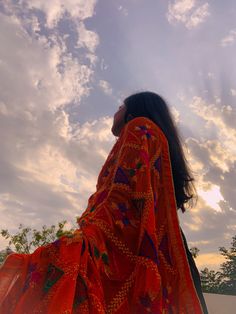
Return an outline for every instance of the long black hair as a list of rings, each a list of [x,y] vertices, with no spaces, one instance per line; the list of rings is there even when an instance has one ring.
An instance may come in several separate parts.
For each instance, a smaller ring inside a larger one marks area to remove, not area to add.
[[[193,199],[197,200],[196,190],[193,182],[194,180],[186,160],[181,143],[180,137],[169,109],[164,99],[156,93],[148,91],[139,92],[129,96],[123,101],[126,107],[125,120],[126,124],[130,119],[141,116],[149,118],[151,120],[159,126],[165,135],[168,141],[172,170],[175,192],[177,208],[181,208],[182,212],[185,212],[186,208],[186,203],[189,207],[193,207]]]

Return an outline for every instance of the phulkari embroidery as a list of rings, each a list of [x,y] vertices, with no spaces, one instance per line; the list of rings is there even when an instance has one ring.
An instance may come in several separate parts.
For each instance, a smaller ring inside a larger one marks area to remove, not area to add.
[[[78,220],[78,228],[73,234],[69,234],[48,245],[39,248],[31,254],[10,254],[0,269],[0,314],[29,314],[38,313],[61,314],[65,313],[94,314],[160,314],[199,314],[203,313],[191,275],[179,226],[168,145],[167,139],[159,127],[148,118],[140,117],[129,121],[122,130],[119,138],[113,147],[98,177],[95,193],[89,198],[87,207]]]

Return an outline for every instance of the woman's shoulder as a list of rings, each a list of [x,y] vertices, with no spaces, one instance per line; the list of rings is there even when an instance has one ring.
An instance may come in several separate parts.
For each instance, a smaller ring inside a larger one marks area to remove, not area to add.
[[[165,135],[159,126],[152,120],[146,117],[136,117],[129,121],[128,121],[125,127],[126,130],[135,132],[135,131],[138,132],[144,133],[151,136],[151,135],[155,135],[164,139],[165,141],[166,139]]]

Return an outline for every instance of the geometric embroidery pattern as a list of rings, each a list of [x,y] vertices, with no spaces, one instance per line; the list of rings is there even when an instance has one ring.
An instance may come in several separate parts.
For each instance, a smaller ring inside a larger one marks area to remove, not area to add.
[[[115,175],[114,179],[114,183],[120,183],[127,184],[128,186],[129,182],[128,178],[127,176],[121,167],[118,167],[118,168]]]
[[[140,256],[144,256],[150,259],[156,263],[157,265],[158,263],[158,261],[157,250],[151,238],[148,234],[146,230],[145,230],[142,241],[140,249],[140,253],[139,254]]]
[[[48,292],[48,291],[61,277],[64,273],[63,271],[54,265],[53,264],[49,264],[48,267],[45,281],[43,289],[44,292]]]
[[[79,229],[71,235],[63,235],[60,239],[39,248],[31,254],[11,254],[0,269],[0,313],[78,313],[83,314],[94,313],[118,314],[129,313],[133,314],[168,313],[202,313],[197,293],[192,281],[191,274],[181,237],[175,199],[170,157],[167,138],[158,126],[147,117],[138,117],[128,122],[122,130],[112,152],[114,156],[109,156],[96,186],[96,192],[89,198],[87,208],[78,219]],[[111,157],[115,161],[112,165]]]
[[[155,168],[160,174],[161,170],[161,157],[160,156],[155,160],[154,165]]]
[[[172,266],[172,262],[169,254],[169,247],[168,238],[167,234],[165,234],[162,239],[159,246],[159,249],[163,254],[167,262]]]
[[[76,307],[79,305],[87,299],[88,299],[88,295],[87,288],[86,284],[83,278],[78,274],[76,282],[76,288],[74,298],[74,302],[73,306]]]
[[[23,289],[23,291],[26,291],[29,287],[30,283],[36,283],[40,280],[41,276],[41,275],[37,270],[37,266],[36,268],[37,264],[35,263],[30,263],[28,272],[25,283]]]
[[[132,199],[132,203],[136,210],[136,211],[135,215],[140,218],[141,218],[142,213],[145,205],[145,198],[138,198],[136,199]]]

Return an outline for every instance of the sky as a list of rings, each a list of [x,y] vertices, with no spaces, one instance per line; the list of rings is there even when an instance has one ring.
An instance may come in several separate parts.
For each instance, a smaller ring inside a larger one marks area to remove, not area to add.
[[[195,178],[198,195],[198,205],[184,213],[177,213],[190,247],[196,246],[201,250],[196,261],[198,268],[218,269],[223,260],[217,249],[221,246],[229,247],[236,230],[236,190],[235,186],[236,168],[236,21],[236,1],[204,0],[141,0],[5,0],[0,2],[0,191],[0,229],[6,228],[15,233],[20,223],[33,228],[54,224],[66,218],[69,227],[76,227],[76,218],[86,209],[89,196],[94,193],[98,174],[116,140],[111,131],[113,116],[126,97],[135,92],[149,90],[162,95],[168,104],[181,136],[187,159]],[[0,247],[4,248],[7,242],[0,238]]]

